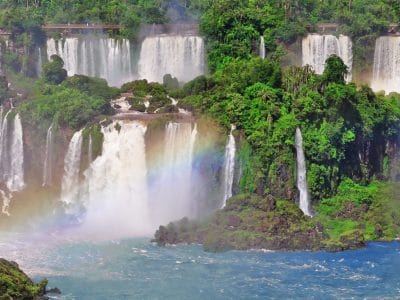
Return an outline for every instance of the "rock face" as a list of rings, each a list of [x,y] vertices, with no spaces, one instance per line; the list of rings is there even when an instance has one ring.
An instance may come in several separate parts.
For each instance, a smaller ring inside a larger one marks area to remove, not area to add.
[[[46,290],[47,280],[44,280],[38,284],[33,283],[33,282],[18,266],[15,262],[10,262],[4,259],[0,259],[0,299],[32,299],[34,300],[45,299],[44,295]]]
[[[178,222],[163,226],[156,232],[154,241],[161,245],[184,243],[201,243],[206,251],[219,252],[235,249],[239,250],[256,249],[285,250],[317,250],[321,249],[334,250],[340,249],[330,248],[325,241],[322,225],[304,215],[294,202],[282,200],[277,201],[271,196],[261,197],[253,195],[239,195],[229,199],[225,208],[203,222],[191,222],[186,218]],[[353,241],[349,248],[354,246]],[[358,245],[364,241],[359,241]]]

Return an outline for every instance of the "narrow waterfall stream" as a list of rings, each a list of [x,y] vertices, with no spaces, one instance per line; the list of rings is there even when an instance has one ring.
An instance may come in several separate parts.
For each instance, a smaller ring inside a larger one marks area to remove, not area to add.
[[[53,175],[53,159],[54,161],[53,145],[54,141],[53,140],[53,124],[51,124],[47,132],[46,140],[45,157],[43,171],[43,175],[42,186],[50,186],[52,185]]]
[[[301,130],[297,127],[295,137],[295,143],[297,155],[297,186],[300,194],[299,203],[300,208],[306,216],[312,216],[310,208],[310,202],[307,181],[306,164],[304,151],[303,146],[303,140]]]
[[[232,190],[234,178],[235,163],[236,147],[235,139],[232,132],[236,129],[234,125],[231,125],[231,129],[225,149],[224,175],[223,192],[223,203],[222,207],[225,207],[227,201],[232,195]]]

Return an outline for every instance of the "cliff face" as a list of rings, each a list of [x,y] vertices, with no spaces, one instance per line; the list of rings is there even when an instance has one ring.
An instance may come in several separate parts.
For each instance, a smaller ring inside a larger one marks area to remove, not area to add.
[[[47,283],[47,280],[44,280],[38,284],[35,284],[19,267],[15,262],[10,262],[4,259],[0,259],[0,299],[31,299],[35,300],[46,299],[42,296],[44,296]]]

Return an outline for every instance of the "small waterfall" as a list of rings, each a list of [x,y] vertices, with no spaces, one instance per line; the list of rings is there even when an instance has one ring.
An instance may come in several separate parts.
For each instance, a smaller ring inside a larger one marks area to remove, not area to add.
[[[312,216],[310,208],[310,202],[307,181],[305,156],[303,148],[303,140],[301,132],[297,127],[295,137],[295,143],[297,155],[297,186],[299,190],[300,194],[300,202],[299,200],[300,208],[306,216]]]
[[[51,125],[48,129],[47,133],[46,142],[45,156],[43,172],[43,177],[42,186],[50,186],[52,185],[53,173],[53,159],[54,161],[53,152],[53,124],[51,124]]]
[[[92,139],[92,135],[90,134],[89,133],[88,149],[88,165],[90,165],[92,163],[93,159],[93,152]]]
[[[12,110],[9,110],[2,119],[1,133],[0,138],[0,180],[4,182],[8,179],[9,165],[10,160],[9,155],[9,142],[8,121],[8,117],[11,111]],[[3,112],[2,110],[2,114],[3,116]]]
[[[9,126],[9,115],[11,111],[10,109],[3,118],[3,110],[1,110],[1,121],[0,148],[0,180],[5,183],[10,192],[20,191],[25,187],[24,176],[24,160],[23,137],[23,133],[21,121],[19,114],[15,115],[12,126]]]
[[[138,68],[139,77],[147,80],[151,82],[162,82],[164,74],[170,74],[182,82],[186,82],[200,75],[204,74],[205,65],[204,64],[204,42],[202,38],[198,36],[174,36],[158,35],[160,36],[148,37],[142,43]]]
[[[259,53],[260,57],[263,59],[265,59],[266,52],[265,49],[265,45],[264,36],[261,36],[260,38]]]
[[[4,75],[3,74],[3,68],[2,63],[3,59],[2,54],[2,47],[0,44],[0,76]]]
[[[11,193],[9,193],[7,194],[4,190],[0,190],[0,194],[3,202],[1,212],[6,215],[9,216],[10,216],[9,210],[9,206],[12,198],[13,197]]]
[[[70,142],[64,161],[64,174],[62,179],[61,194],[61,201],[66,205],[68,213],[74,213],[77,205],[79,205],[79,176],[81,155],[82,139],[82,129],[74,134]]]
[[[38,47],[37,53],[38,51],[38,56],[36,68],[38,76],[40,76],[41,73],[43,68],[43,64],[42,51],[41,47]]]
[[[224,177],[223,192],[224,190],[223,199],[223,206],[221,207],[225,207],[227,199],[228,200],[231,196],[232,198],[232,191],[234,176],[235,160],[236,148],[235,139],[233,135],[233,131],[236,129],[234,125],[231,125],[231,130],[229,135],[228,142],[225,148],[225,160],[224,173]]]
[[[161,168],[161,172],[154,181],[154,188],[156,196],[153,201],[154,215],[154,220],[159,220],[163,223],[184,217],[192,217],[196,215],[196,205],[193,195],[192,171],[194,148],[196,142],[197,132],[197,125],[192,126],[192,123],[175,123],[171,122],[166,125],[163,155],[161,160],[162,164]]]
[[[58,54],[64,61],[64,68],[68,71],[68,75],[71,76],[75,74],[79,74],[106,79],[111,86],[120,86],[124,83],[135,79],[135,73],[133,63],[133,56],[130,43],[127,39],[118,40],[102,37],[89,38],[83,37],[78,38],[67,38],[63,40],[57,41],[53,39],[48,39],[47,44],[47,55],[49,60],[52,54]]]
[[[152,233],[154,226],[150,226],[148,195],[146,158],[144,137],[147,127],[137,121],[117,123],[121,126],[119,131],[115,129],[116,122],[102,129],[104,138],[102,155],[97,157],[85,173],[84,187],[88,191],[83,200],[87,210],[84,226],[90,232],[99,232],[114,235],[117,231],[119,236],[130,235],[140,235]]]
[[[349,37],[341,35],[338,37],[331,35],[310,34],[302,40],[302,54],[303,66],[310,65],[317,74],[323,74],[326,59],[332,55],[336,55],[342,58],[343,61],[348,68],[348,74],[345,81],[350,82],[352,79],[352,67],[353,61],[352,46],[352,42]]]
[[[396,36],[384,36],[378,38],[376,42],[374,58],[373,73],[373,78],[371,84],[372,89],[375,91],[379,91],[383,90],[387,93],[394,92],[400,92],[400,37]]]
[[[10,216],[9,210],[9,206],[12,198],[14,196],[10,193],[6,194],[6,192],[2,190],[0,190],[0,193],[2,200],[3,203],[2,204],[1,212],[6,215],[9,216]]]
[[[9,177],[6,184],[9,190],[13,192],[22,190],[25,186],[24,177],[24,160],[23,137],[23,133],[21,119],[18,113],[14,118],[13,134],[12,135],[10,153],[10,164]]]

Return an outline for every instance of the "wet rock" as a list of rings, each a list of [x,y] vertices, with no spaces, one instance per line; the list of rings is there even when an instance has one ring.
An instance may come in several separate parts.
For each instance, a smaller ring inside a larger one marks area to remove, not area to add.
[[[52,288],[46,291],[46,294],[56,294],[60,295],[61,294],[61,290],[56,287],[54,288]]]

